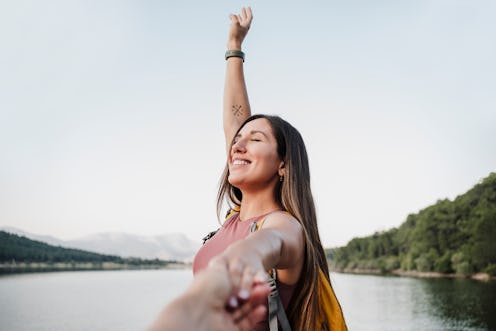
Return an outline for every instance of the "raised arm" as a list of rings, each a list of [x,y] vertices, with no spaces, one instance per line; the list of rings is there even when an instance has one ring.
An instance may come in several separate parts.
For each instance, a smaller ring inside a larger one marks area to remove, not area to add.
[[[236,132],[241,125],[251,114],[246,86],[244,78],[243,63],[243,58],[233,56],[226,59],[226,70],[223,105],[223,124],[226,142],[226,147],[228,154],[231,142]],[[227,46],[227,50],[234,50],[241,51],[243,41],[247,34],[252,20],[252,12],[250,7],[242,9],[239,15],[230,15],[231,22]]]

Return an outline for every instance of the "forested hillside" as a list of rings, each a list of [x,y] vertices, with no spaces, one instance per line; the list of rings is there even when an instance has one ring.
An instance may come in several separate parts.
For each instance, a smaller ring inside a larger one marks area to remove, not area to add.
[[[6,232],[0,230],[0,263],[4,264],[35,263],[90,263],[94,264],[109,263],[131,266],[162,266],[167,265],[168,261],[151,260],[147,260],[135,258],[123,258],[111,255],[104,255],[76,249],[65,248],[51,245]]]
[[[388,272],[398,269],[405,271],[419,271],[424,272],[433,271],[443,273],[455,273],[467,275],[479,272],[486,272],[492,275],[496,275],[496,172],[491,174],[464,194],[451,201],[447,199],[439,201],[415,214],[408,215],[406,221],[397,228],[362,238],[354,238],[344,247],[326,250],[332,268],[339,269],[372,269]]]

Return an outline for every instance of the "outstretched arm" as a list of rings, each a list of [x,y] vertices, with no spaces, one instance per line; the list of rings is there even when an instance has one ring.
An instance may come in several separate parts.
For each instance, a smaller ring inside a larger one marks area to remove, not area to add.
[[[247,90],[244,78],[243,61],[240,57],[229,57],[226,62],[226,70],[223,107],[223,124],[226,142],[226,148],[228,153],[234,135],[241,125],[251,114]],[[242,50],[242,43],[248,32],[253,18],[251,8],[242,8],[240,15],[230,15],[231,22],[227,46],[227,50]]]
[[[197,276],[187,290],[164,308],[148,331],[190,331],[213,331],[217,330],[236,331],[245,331],[252,330],[256,323],[264,317],[267,312],[264,305],[270,290],[265,281],[266,277],[264,273],[252,275],[248,281],[250,290],[245,294],[244,299],[237,307],[228,306],[229,299],[236,296],[234,289],[237,281],[231,277],[226,264],[217,263],[211,265]]]
[[[280,212],[276,212],[271,214],[266,220],[262,229],[252,233],[243,240],[238,241],[230,245],[224,252],[213,259],[212,261],[219,260],[227,265],[233,282],[240,285],[235,287],[237,291],[249,291],[251,285],[250,280],[253,274],[266,270],[277,269],[278,273],[278,279],[284,283],[289,285],[293,285],[298,281],[304,261],[305,241],[302,226],[296,219],[286,213]]]

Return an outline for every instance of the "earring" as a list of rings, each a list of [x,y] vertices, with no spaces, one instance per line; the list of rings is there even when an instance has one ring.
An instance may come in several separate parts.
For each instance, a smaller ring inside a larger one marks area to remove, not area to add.
[[[284,176],[280,176],[280,182],[283,182],[284,178]]]

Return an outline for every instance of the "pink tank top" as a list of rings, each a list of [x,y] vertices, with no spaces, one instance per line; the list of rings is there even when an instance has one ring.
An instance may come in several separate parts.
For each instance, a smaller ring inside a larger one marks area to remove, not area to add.
[[[250,233],[250,228],[253,222],[257,222],[267,215],[266,214],[243,221],[239,221],[239,213],[237,213],[227,220],[212,238],[209,239],[198,251],[193,261],[193,273],[195,274],[207,267],[210,260],[217,255],[221,253],[231,244],[237,241],[242,240]],[[289,303],[296,285],[288,285],[278,281],[277,284],[278,289],[284,308],[286,309]],[[254,329],[254,331],[268,331],[269,329],[267,316],[265,319],[259,322]]]

